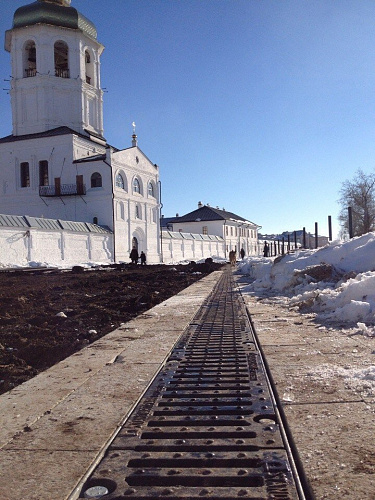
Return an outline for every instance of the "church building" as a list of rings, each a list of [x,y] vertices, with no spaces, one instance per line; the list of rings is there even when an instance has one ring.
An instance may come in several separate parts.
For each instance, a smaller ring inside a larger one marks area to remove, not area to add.
[[[12,28],[5,34],[5,47],[11,57],[11,76],[10,91],[13,127],[12,134],[0,139],[0,214],[25,215],[37,218],[82,222],[103,227],[113,234],[113,261],[129,261],[129,253],[133,247],[146,253],[148,262],[158,263],[161,259],[160,230],[159,170],[138,147],[134,124],[130,147],[123,150],[111,146],[104,137],[103,122],[103,93],[100,80],[100,61],[104,48],[98,40],[95,25],[73,7],[70,0],[38,0],[15,10]]]

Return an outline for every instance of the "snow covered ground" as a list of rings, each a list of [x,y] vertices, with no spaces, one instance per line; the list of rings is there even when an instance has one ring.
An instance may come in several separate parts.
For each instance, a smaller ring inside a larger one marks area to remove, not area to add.
[[[369,346],[375,356],[375,233],[369,233],[346,242],[336,241],[318,250],[300,250],[295,253],[276,258],[252,257],[246,258],[238,263],[238,271],[248,277],[248,284],[241,288],[242,294],[251,294],[270,303],[276,303],[297,311],[313,315],[322,328],[331,329],[340,327],[341,335],[346,336],[362,335],[371,339]],[[337,366],[322,365],[310,376],[323,377],[341,377],[345,379],[346,384],[365,397],[375,397],[375,366],[349,366],[344,369]]]

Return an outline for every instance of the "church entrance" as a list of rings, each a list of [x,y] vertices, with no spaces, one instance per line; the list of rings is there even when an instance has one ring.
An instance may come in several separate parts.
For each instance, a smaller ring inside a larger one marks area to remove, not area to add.
[[[138,239],[135,237],[133,237],[132,240],[132,248],[134,248],[138,251],[139,250],[138,245]]]

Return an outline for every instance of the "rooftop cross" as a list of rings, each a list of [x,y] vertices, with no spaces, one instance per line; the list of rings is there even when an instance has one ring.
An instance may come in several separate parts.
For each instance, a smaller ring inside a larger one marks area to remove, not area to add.
[[[40,2],[45,2],[54,3],[60,5],[69,7],[71,3],[71,0],[37,0]]]

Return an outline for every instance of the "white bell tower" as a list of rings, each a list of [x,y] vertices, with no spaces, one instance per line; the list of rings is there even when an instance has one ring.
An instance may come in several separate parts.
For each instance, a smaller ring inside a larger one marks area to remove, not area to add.
[[[67,126],[78,132],[93,134],[103,138],[103,92],[100,86],[100,57],[104,48],[97,40],[96,28],[91,22],[70,5],[70,0],[38,0],[16,10],[13,20],[13,28],[6,32],[5,47],[11,55],[11,96],[13,127],[13,135],[17,136],[43,132],[62,126]]]

